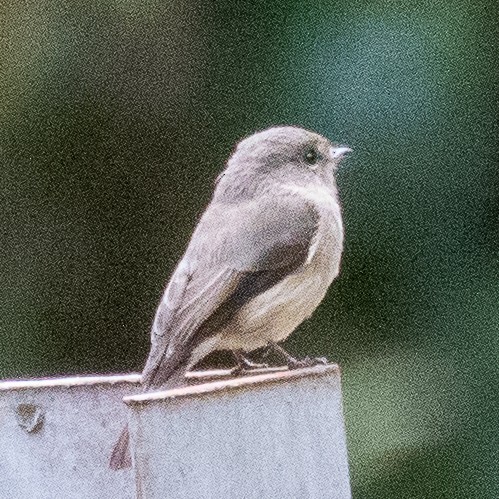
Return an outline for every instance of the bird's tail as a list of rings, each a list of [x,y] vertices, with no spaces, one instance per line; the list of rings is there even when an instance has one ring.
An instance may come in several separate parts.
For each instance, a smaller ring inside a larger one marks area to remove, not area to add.
[[[168,389],[183,386],[190,383],[185,379],[185,375],[188,366],[184,364],[172,372],[168,371],[164,368],[163,372],[159,371],[160,376],[154,377],[147,372],[143,379],[143,390],[146,391],[157,388]],[[129,432],[127,424],[123,429],[112,451],[109,463],[109,467],[113,470],[117,470],[131,467],[132,463],[131,454],[129,446]],[[169,376],[165,376],[164,371]],[[154,371],[154,374],[158,371]]]
[[[129,446],[129,435],[128,426],[126,425],[123,429],[114,447],[110,458],[109,465],[111,469],[116,470],[131,467],[132,462],[131,457]]]

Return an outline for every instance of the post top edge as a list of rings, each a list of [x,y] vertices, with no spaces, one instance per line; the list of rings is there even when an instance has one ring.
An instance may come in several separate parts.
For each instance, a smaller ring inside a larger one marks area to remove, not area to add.
[[[10,380],[0,381],[0,392],[5,391],[11,391],[29,389],[64,387],[70,387],[96,385],[110,385],[120,383],[140,383],[141,378],[140,374],[133,373],[131,374],[110,375],[90,376],[79,376],[52,378],[46,378],[22,380]]]
[[[145,393],[137,395],[130,395],[123,398],[124,402],[129,405],[138,405],[178,398],[184,398],[243,388],[246,388],[263,384],[283,382],[310,376],[318,376],[340,371],[338,364],[327,364],[293,370],[271,370],[267,373],[252,375],[241,377],[209,382],[195,385],[159,391]]]

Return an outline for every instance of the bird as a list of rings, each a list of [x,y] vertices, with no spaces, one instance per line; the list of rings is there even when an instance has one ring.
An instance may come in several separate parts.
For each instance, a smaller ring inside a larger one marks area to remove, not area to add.
[[[253,367],[245,355],[249,352],[264,347],[273,349],[284,356],[290,368],[313,364],[315,359],[297,360],[278,345],[312,314],[324,297],[331,283],[339,274],[344,235],[341,209],[335,175],[340,162],[351,149],[330,141],[320,134],[295,126],[276,126],[256,133],[240,141],[227,162],[226,167],[216,179],[212,198],[196,226],[186,250],[168,282],[156,312],[151,331],[151,350],[142,374],[143,390],[180,386],[184,382],[185,373],[214,350],[228,350],[234,353],[241,370]],[[131,466],[128,430],[125,426],[112,452],[110,463],[112,470]]]

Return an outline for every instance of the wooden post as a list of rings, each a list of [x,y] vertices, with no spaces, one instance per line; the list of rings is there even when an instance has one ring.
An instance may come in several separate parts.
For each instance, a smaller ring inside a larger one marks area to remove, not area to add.
[[[165,391],[125,397],[124,400],[129,407],[129,423],[138,499],[162,499],[166,497],[177,499],[290,499],[313,498],[344,499],[351,497],[348,472],[346,441],[343,421],[339,367],[335,364],[282,372],[272,372]]]

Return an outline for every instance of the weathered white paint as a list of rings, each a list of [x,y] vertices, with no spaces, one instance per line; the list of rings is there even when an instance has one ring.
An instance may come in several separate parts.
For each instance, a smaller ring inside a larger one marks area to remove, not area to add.
[[[132,499],[135,495],[134,475],[130,469],[115,474],[108,467],[109,456],[113,444],[126,418],[126,411],[122,401],[123,396],[139,392],[140,375],[96,376],[0,382],[0,499]]]
[[[140,394],[140,375],[94,376],[0,382],[0,498],[19,499],[119,499],[172,497],[273,499],[327,497],[333,499],[350,497],[345,439],[341,410],[340,378],[337,366],[320,366],[296,371],[279,368],[256,370],[252,376],[233,378],[229,369],[188,373],[187,377],[196,385],[170,391]],[[136,470],[127,469],[115,472],[108,468],[110,451],[127,417],[124,395],[128,406]]]
[[[342,412],[340,373],[336,364],[291,371],[275,372],[213,382],[195,386],[125,397],[125,401],[129,407],[129,423],[138,497],[142,499],[156,499],[169,497],[177,499],[232,499],[238,497],[249,499],[343,499],[350,498],[346,443]]]

